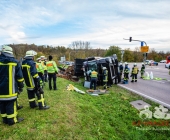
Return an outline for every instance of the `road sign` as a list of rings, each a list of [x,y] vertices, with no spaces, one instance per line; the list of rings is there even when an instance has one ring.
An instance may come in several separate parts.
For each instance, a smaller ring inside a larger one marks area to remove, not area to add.
[[[149,46],[141,46],[141,52],[143,52],[147,53],[149,50]]]

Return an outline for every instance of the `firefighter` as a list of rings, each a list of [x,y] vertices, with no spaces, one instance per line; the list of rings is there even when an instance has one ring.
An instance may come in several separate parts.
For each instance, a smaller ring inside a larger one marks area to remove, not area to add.
[[[47,82],[48,82],[47,77],[48,73],[47,73],[46,60],[45,56],[41,56],[40,59],[41,57],[41,63],[44,69],[44,81]]]
[[[140,72],[141,74],[141,78],[145,77],[144,76],[145,70],[145,66],[143,62],[142,65]]]
[[[131,73],[132,81],[130,82],[137,82],[137,77],[138,71],[139,71],[136,63],[135,63],[132,69]]]
[[[96,89],[97,82],[98,72],[96,72],[92,67],[92,69],[89,75],[90,75],[91,79],[90,84],[90,89],[92,89],[92,85],[95,91]],[[94,85],[93,86],[93,84],[94,84]]]
[[[18,92],[22,92],[22,90],[24,86],[23,82],[24,80],[20,63],[14,58],[13,54],[13,50],[12,48],[8,46],[4,46],[2,49],[2,51],[0,57],[0,82],[0,106],[1,114],[3,121],[3,123],[10,125],[20,122],[24,120],[23,118],[18,118],[17,113],[17,102],[16,104],[17,96]]]
[[[103,88],[106,89],[107,88],[108,76],[108,71],[106,67],[103,67]]]
[[[52,60],[53,58],[50,54],[49,59],[50,60],[46,63],[48,75],[49,81],[49,89],[52,90],[52,86],[51,82],[53,78],[53,89],[56,90],[57,90],[56,80],[57,78],[56,74],[58,74],[58,70],[56,62]]]
[[[124,81],[123,82],[124,84],[128,84],[129,75],[129,71],[128,64],[129,63],[125,62],[124,75]]]
[[[120,63],[119,67],[120,75],[121,80],[122,79],[122,75],[124,68],[122,64],[123,63]]]
[[[43,83],[43,86],[45,84],[44,81],[44,71],[43,67],[41,63],[41,58],[37,58],[36,67],[38,74],[41,79]]]
[[[48,108],[50,107],[46,105],[44,99],[44,93],[41,87],[42,85],[42,81],[38,74],[36,69],[36,65],[34,61],[34,57],[37,53],[35,51],[31,50],[29,51],[27,51],[23,61],[22,64],[22,68],[23,74],[25,81],[26,87],[27,85],[27,90],[29,102],[30,108],[36,108],[37,106],[35,99],[35,96],[37,96],[38,100],[38,106],[40,110],[50,109]]]

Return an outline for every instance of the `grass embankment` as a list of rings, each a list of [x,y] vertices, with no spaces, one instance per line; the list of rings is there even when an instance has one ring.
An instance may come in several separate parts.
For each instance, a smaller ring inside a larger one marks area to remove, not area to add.
[[[23,109],[19,111],[19,116],[25,119],[23,122],[10,126],[0,123],[0,139],[3,140],[69,140],[120,140],[139,140],[141,139],[146,140],[161,139],[159,140],[169,139],[170,135],[169,131],[165,130],[164,131],[148,130],[142,130],[136,129],[136,127],[133,123],[137,121],[144,121],[139,118],[139,112],[134,108],[130,105],[130,101],[137,100],[142,98],[123,89],[115,85],[109,89],[110,93],[105,95],[95,96],[89,95],[87,94],[83,95],[79,93],[72,91],[67,91],[65,87],[69,84],[72,84],[76,87],[82,90],[87,90],[82,85],[82,83],[74,83],[70,81],[60,78],[58,78],[57,81],[58,89],[60,90],[54,91],[49,91],[47,83],[44,90],[45,92],[45,98],[48,105],[50,105],[50,109],[44,111],[36,109],[31,109],[29,108],[26,90],[20,95],[20,104],[24,105]],[[142,123],[138,128],[147,128]],[[146,102],[150,103],[154,107],[156,104],[149,101]],[[149,126],[153,128],[156,126]]]

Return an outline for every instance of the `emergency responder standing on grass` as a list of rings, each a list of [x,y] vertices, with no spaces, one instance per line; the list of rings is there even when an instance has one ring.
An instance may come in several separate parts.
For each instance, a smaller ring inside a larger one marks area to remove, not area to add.
[[[131,73],[132,81],[130,82],[137,82],[137,77],[138,71],[139,71],[136,63],[135,63],[132,69]]]
[[[119,67],[120,75],[121,80],[122,78],[122,76],[124,68],[122,64],[123,63],[120,63]]]
[[[95,91],[96,89],[97,82],[98,72],[96,72],[92,67],[92,70],[89,75],[90,75],[91,79],[90,84],[90,89],[92,89],[92,86]]]
[[[145,77],[144,76],[145,70],[145,66],[143,62],[142,65],[140,72],[141,74],[141,78]]]
[[[108,71],[106,67],[103,67],[103,88],[106,89],[107,89],[108,75]]]
[[[47,78],[48,79],[47,77],[48,73],[47,73],[46,60],[45,56],[41,56],[40,59],[41,57],[41,63],[44,69],[44,81],[47,82],[48,82]]]
[[[25,59],[22,63],[22,68],[23,74],[25,81],[26,87],[27,85],[27,90],[29,102],[30,107],[32,108],[36,108],[37,106],[35,99],[35,95],[37,96],[38,100],[38,105],[40,110],[50,109],[49,108],[49,106],[46,106],[44,99],[44,93],[41,87],[42,83],[42,81],[40,77],[39,77],[36,69],[36,65],[34,61],[34,56],[38,54],[35,51],[31,50],[26,52],[26,56],[23,58]]]
[[[124,75],[124,81],[123,82],[124,84],[128,84],[129,75],[129,71],[128,64],[129,63],[125,62]]]
[[[43,67],[41,63],[41,58],[37,58],[36,67],[37,71],[39,76],[43,82],[43,86],[44,84],[44,71]]]
[[[17,96],[18,92],[22,92],[22,90],[24,86],[23,82],[24,80],[20,63],[14,58],[13,54],[13,50],[12,48],[8,46],[4,46],[2,49],[2,52],[0,56],[0,108],[1,114],[3,121],[3,123],[10,125],[20,122],[24,120],[23,118],[18,118],[17,115],[17,102],[16,104]]]
[[[52,84],[51,83],[53,78],[53,89],[56,90],[57,90],[56,80],[57,78],[56,74],[58,74],[58,69],[55,61],[51,60],[54,58],[50,55],[49,57],[49,61],[46,63],[48,75],[49,81],[49,89],[52,90]]]

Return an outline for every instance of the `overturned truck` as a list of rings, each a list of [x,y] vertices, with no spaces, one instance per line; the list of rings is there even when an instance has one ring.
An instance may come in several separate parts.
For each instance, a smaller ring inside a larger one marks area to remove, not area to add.
[[[116,84],[120,82],[120,78],[119,71],[118,62],[116,54],[115,54],[112,56],[101,58],[95,59],[95,57],[87,58],[86,61],[83,62],[83,68],[85,80],[84,85],[85,87],[89,87],[90,78],[89,73],[92,69],[96,70],[98,73],[98,78],[97,85],[103,85],[103,67],[106,67],[108,71],[108,81],[107,85],[110,86],[113,84]]]

